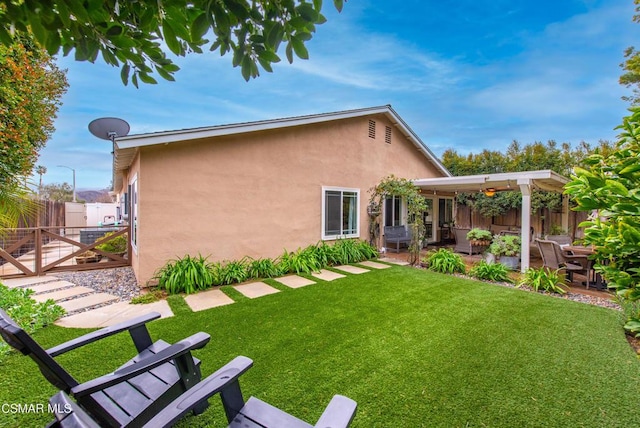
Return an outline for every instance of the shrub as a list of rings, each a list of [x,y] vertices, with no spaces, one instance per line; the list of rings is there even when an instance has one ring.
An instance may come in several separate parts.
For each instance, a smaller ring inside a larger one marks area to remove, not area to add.
[[[267,258],[259,258],[261,259],[252,260],[248,263],[247,272],[248,278],[272,278],[281,275],[281,271],[279,266],[276,262],[271,259]]]
[[[339,239],[334,245],[334,252],[335,264],[344,264],[355,263],[374,258],[378,256],[377,250],[368,243],[364,241],[349,239]]]
[[[518,287],[525,285],[532,287],[536,291],[542,290],[548,292],[563,294],[567,291],[561,287],[565,285],[564,280],[564,275],[559,271],[562,269],[552,270],[544,267],[539,269],[535,269],[531,268],[526,271],[524,277],[517,286]]]
[[[243,282],[249,278],[249,273],[248,269],[249,265],[246,258],[242,258],[244,259],[231,261],[219,266],[219,270],[218,277],[220,284],[226,285]]]
[[[112,253],[123,253],[127,251],[128,241],[126,233],[117,237],[116,237],[109,241],[96,246],[97,249],[107,252]],[[104,235],[104,238],[107,238],[117,232],[109,232]]]
[[[147,304],[155,302],[161,300],[164,296],[164,291],[156,289],[132,298],[130,302],[132,304]]]
[[[185,293],[189,294],[208,288],[214,284],[214,275],[211,264],[208,262],[208,258],[201,255],[194,257],[187,255],[185,257],[170,261],[157,271],[153,277],[159,281],[159,287],[164,289],[171,294]]]
[[[485,229],[477,228],[473,228],[468,232],[466,236],[467,240],[472,241],[491,241],[493,237],[491,231]]]
[[[65,314],[65,310],[50,299],[44,302],[38,303],[30,298],[34,290],[18,288],[10,289],[6,286],[0,283],[0,306],[16,323],[19,326],[27,332],[32,333],[41,328],[53,322]],[[10,347],[2,341],[0,341],[0,359],[9,351]]]
[[[336,257],[336,253],[335,246],[328,244],[324,241],[317,243],[315,250],[316,258],[321,266],[323,268],[328,266],[337,264]]]
[[[496,235],[493,240],[489,248],[489,252],[497,257],[502,256],[513,257],[517,256],[520,252],[521,248],[521,240],[519,236],[513,235]]]
[[[469,272],[470,275],[478,279],[499,282],[514,282],[508,277],[509,270],[506,266],[500,263],[489,263],[483,260],[474,265]]]
[[[321,269],[320,264],[316,257],[315,250],[316,246],[310,246],[304,249],[299,249],[293,252],[288,252],[285,250],[284,254],[281,256],[280,261],[283,273],[285,272],[301,274],[302,273],[309,273]]]
[[[466,267],[461,256],[446,248],[442,248],[438,250],[430,252],[423,261],[428,264],[428,269],[435,272],[446,273],[450,274],[455,273],[465,273]]]

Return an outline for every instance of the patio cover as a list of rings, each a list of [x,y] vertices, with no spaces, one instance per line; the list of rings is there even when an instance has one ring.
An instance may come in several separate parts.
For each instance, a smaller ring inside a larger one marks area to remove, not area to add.
[[[443,195],[454,195],[458,192],[483,192],[489,189],[496,191],[520,191],[522,195],[521,240],[521,272],[529,268],[530,250],[531,204],[531,190],[536,189],[562,193],[565,185],[569,180],[565,177],[550,170],[539,170],[537,171],[529,171],[509,173],[482,174],[476,175],[433,178],[413,180],[413,183],[421,189],[423,193],[433,193]],[[568,198],[563,198],[563,228],[568,229],[567,204]]]

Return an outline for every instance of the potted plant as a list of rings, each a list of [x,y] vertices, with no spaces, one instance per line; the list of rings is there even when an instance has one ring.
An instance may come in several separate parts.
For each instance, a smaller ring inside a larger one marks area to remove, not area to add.
[[[471,245],[476,246],[487,246],[490,244],[493,237],[492,233],[488,230],[483,229],[479,228],[473,228],[467,233],[466,237],[469,241]]]
[[[496,235],[489,247],[489,252],[494,255],[499,262],[505,265],[513,270],[517,269],[519,262],[519,258],[521,247],[521,240],[519,236],[513,235]]]
[[[101,256],[99,256],[96,252],[90,251],[86,251],[75,257],[75,259],[77,264],[81,264],[98,262],[100,260]]]
[[[102,251],[115,254],[122,256],[127,252],[127,244],[128,246],[127,237],[126,233],[116,237],[108,241],[96,246],[96,248]],[[109,232],[104,235],[104,238],[107,238],[116,232]]]

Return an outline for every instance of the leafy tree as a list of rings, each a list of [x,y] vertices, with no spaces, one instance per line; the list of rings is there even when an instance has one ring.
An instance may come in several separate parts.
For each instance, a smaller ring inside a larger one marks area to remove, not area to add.
[[[587,168],[576,168],[574,178],[566,187],[566,193],[574,197],[577,203],[576,211],[594,211],[592,219],[580,225],[585,228],[584,243],[596,247],[596,270],[600,271],[611,287],[615,287],[622,298],[634,301],[640,300],[640,107],[631,109],[632,114],[623,119],[623,124],[617,128],[622,130],[613,152],[606,156],[596,152],[586,160]]]
[[[57,68],[51,57],[44,51],[38,48],[29,40],[25,38],[17,41],[10,46],[0,45],[0,187],[7,186],[13,187],[18,182],[31,173],[38,156],[38,150],[42,148],[54,130],[53,122],[60,104],[61,96],[65,93],[68,86],[65,73]]]
[[[71,202],[73,199],[73,189],[71,185],[65,182],[61,184],[57,183],[47,184],[42,187],[41,194],[41,198],[46,200],[50,200],[62,202]],[[83,201],[77,200],[81,203]]]
[[[44,166],[40,165],[35,168],[36,175],[37,173],[39,176],[38,192],[39,194],[41,193],[42,185],[42,176],[47,173],[47,168]]]
[[[635,104],[640,103],[640,52],[633,47],[629,47],[625,51],[624,55],[626,59],[620,66],[622,67],[625,72],[619,79],[619,83],[627,87],[633,87],[633,95],[621,97],[625,100]],[[640,0],[634,0],[636,13],[633,17],[633,22],[640,22]]]
[[[278,47],[286,41],[285,54],[289,62],[293,62],[293,55],[303,59],[309,58],[305,42],[311,39],[317,25],[327,22],[321,12],[322,0],[180,0],[167,1],[149,0],[125,1],[35,0],[25,1],[14,0],[0,4],[0,42],[9,46],[16,34],[32,33],[40,45],[53,55],[62,50],[65,56],[73,51],[76,60],[95,62],[100,54],[103,61],[113,66],[121,67],[121,75],[124,85],[130,80],[137,87],[139,81],[146,83],[158,83],[151,75],[154,71],[164,79],[174,80],[173,74],[180,69],[167,56],[162,43],[175,55],[184,56],[188,53],[202,53],[206,44],[210,51],[219,51],[221,55],[233,53],[232,66],[240,66],[243,77],[248,80],[259,75],[258,65],[268,72],[272,71],[271,64],[279,62]],[[344,0],[332,0],[338,11],[342,10]],[[204,37],[213,37],[211,42]]]
[[[574,149],[568,144],[564,143],[559,146],[555,141],[551,140],[546,143],[536,142],[522,146],[519,142],[513,141],[504,153],[486,150],[479,153],[462,156],[452,149],[445,151],[442,157],[442,162],[455,176],[549,169],[565,176],[571,175],[574,166],[581,165],[588,155],[595,152],[606,154],[612,152],[612,144],[606,141],[600,141],[595,148],[584,141]],[[521,196],[516,192],[500,192],[492,197],[488,197],[481,193],[461,193],[457,195],[458,203],[468,205],[486,217],[498,216],[504,214],[511,209],[521,207]],[[532,195],[532,213],[545,208],[551,210],[560,208],[561,200],[556,193],[535,190]]]

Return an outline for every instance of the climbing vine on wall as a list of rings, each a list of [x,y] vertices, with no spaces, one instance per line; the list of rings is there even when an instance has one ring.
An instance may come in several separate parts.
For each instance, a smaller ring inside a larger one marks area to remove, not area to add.
[[[376,243],[379,236],[381,217],[381,209],[383,201],[387,198],[395,196],[400,197],[406,201],[407,206],[409,226],[412,232],[412,240],[409,246],[410,264],[416,264],[419,260],[422,243],[422,238],[424,234],[424,226],[422,213],[428,209],[426,199],[421,195],[418,187],[413,184],[410,180],[389,175],[381,180],[379,184],[369,190],[370,196],[368,210],[370,221],[370,239],[371,243]]]

